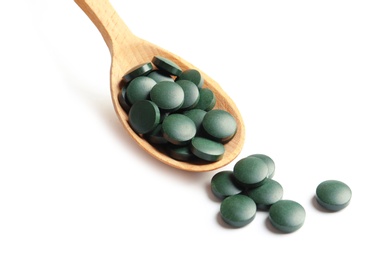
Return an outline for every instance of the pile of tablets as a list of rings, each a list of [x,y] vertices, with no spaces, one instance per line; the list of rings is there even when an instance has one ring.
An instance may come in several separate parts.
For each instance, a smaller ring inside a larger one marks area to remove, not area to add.
[[[257,210],[269,211],[269,220],[274,227],[284,233],[291,233],[301,228],[305,221],[306,213],[304,207],[299,203],[292,200],[282,199],[283,195],[283,189],[280,183],[272,179],[275,172],[275,165],[273,160],[268,156],[261,154],[254,154],[237,161],[232,171],[228,170],[221,171],[215,174],[211,180],[211,191],[221,201],[220,210],[220,214],[223,220],[232,227],[242,227],[252,222],[256,215]],[[335,180],[328,180],[320,183],[316,189],[316,198],[319,204],[326,209],[332,211],[337,211],[343,209],[349,204],[351,197],[351,190],[345,183]]]
[[[123,77],[121,90],[118,97],[120,105],[128,115],[128,123],[134,131],[149,142],[167,152],[169,156],[177,160],[190,162],[200,160],[207,162],[214,162],[222,159],[225,152],[224,144],[230,141],[237,132],[237,120],[227,111],[220,109],[214,109],[216,102],[215,94],[208,88],[203,86],[204,80],[200,72],[194,69],[182,70],[175,62],[160,56],[154,56],[151,62],[147,62],[130,69]]]

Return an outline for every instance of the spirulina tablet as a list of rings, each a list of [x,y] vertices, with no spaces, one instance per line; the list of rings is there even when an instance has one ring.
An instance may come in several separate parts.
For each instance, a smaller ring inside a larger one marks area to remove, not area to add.
[[[152,60],[152,63],[158,68],[162,70],[167,72],[172,75],[178,76],[182,73],[182,69],[174,62],[171,60],[161,56],[154,56]]]
[[[175,145],[171,144],[170,143],[167,147],[168,154],[170,157],[179,161],[189,161],[193,159],[194,157],[193,153],[191,152],[189,147],[188,145],[182,146]]]
[[[270,207],[272,205],[281,199],[282,199],[283,195],[283,188],[280,183],[272,179],[269,178],[265,180],[261,186],[248,190],[247,195],[254,200],[256,204],[258,209],[264,210],[268,210]]]
[[[187,116],[195,123],[197,131],[197,133],[199,133],[202,127],[202,122],[206,113],[207,113],[206,111],[199,109],[190,109],[192,110],[187,110],[182,113]]]
[[[119,93],[118,94],[118,100],[120,105],[124,111],[128,114],[130,110],[131,104],[127,101],[126,94],[126,87],[123,87]]]
[[[162,130],[162,124],[158,124],[151,132],[150,131],[146,137],[149,143],[154,144],[165,144],[169,142],[164,138]]]
[[[153,79],[157,82],[165,81],[169,81],[174,82],[174,80],[170,75],[169,73],[159,70],[155,70],[146,75],[149,77]]]
[[[153,65],[151,62],[147,62],[139,65],[137,65],[130,69],[123,77],[123,81],[126,83],[128,83],[133,79],[137,77],[142,76],[147,74],[153,70]]]
[[[255,202],[247,196],[240,194],[230,196],[224,199],[221,204],[220,209],[220,214],[222,218],[225,222],[231,226],[236,227],[242,227],[252,222],[255,217],[257,209]]]
[[[197,157],[207,161],[211,161],[211,162],[220,160],[223,156],[225,151],[223,144],[214,141],[206,138],[200,137],[194,137],[191,142],[191,150],[193,154],[197,156]]]
[[[179,109],[183,105],[184,101],[184,97],[185,97],[183,89],[177,83],[168,81],[163,81],[158,83],[151,89],[150,93],[150,97],[153,102],[157,104],[157,106],[163,110],[168,111],[174,111]]]
[[[181,80],[188,80],[194,82],[197,87],[201,89],[204,83],[204,80],[201,74],[198,70],[193,69],[189,69],[184,71],[179,75],[178,79]]]
[[[136,133],[140,134],[144,134],[148,133],[154,129],[159,123],[160,119],[160,110],[156,104],[148,100],[143,100],[135,103],[131,108],[129,114],[129,118],[128,120],[131,127]]]
[[[318,203],[323,207],[328,210],[333,211],[338,211],[348,206],[351,199],[352,193],[350,187],[346,184],[340,181],[336,180],[326,180],[319,184],[316,189],[316,198]]]
[[[273,178],[273,177],[275,173],[275,164],[273,160],[268,156],[263,154],[253,154],[249,156],[260,158],[261,159],[267,164],[268,168],[268,173],[267,178]]]
[[[207,111],[213,109],[216,104],[216,97],[214,93],[208,88],[203,88],[201,89],[200,90],[200,98],[195,108],[198,108]]]
[[[242,186],[246,188],[254,188],[260,186],[266,178],[268,173],[268,167],[266,163],[262,160],[258,158],[254,157],[245,157],[236,162],[233,170],[236,181]]]
[[[195,136],[196,132],[196,127],[192,120],[188,117],[182,114],[170,114],[163,120],[162,125],[163,136],[171,143],[177,145],[184,145],[190,142],[193,137]]]
[[[220,142],[226,142],[230,140],[235,134],[237,130],[237,124],[235,118],[228,112],[224,110],[220,109],[214,109],[209,111],[208,111],[204,117],[202,124],[203,128],[208,135],[213,139]]]
[[[197,87],[194,83],[188,80],[179,80],[175,82],[183,89],[184,93],[184,101],[182,107],[181,105],[181,109],[185,110],[193,108],[198,102],[200,97],[199,89]]]
[[[132,104],[136,103],[137,101],[150,99],[149,98],[151,89],[156,85],[156,81],[151,78],[144,76],[139,76],[131,81],[128,85],[127,87],[126,94],[127,100]]]
[[[224,170],[217,173],[212,177],[211,182],[211,190],[214,195],[219,199],[223,199],[229,196],[235,195],[241,193],[242,189],[235,184],[234,179],[233,172],[228,170]]]
[[[272,205],[269,210],[269,219],[272,225],[279,230],[285,233],[293,232],[297,230],[303,226],[305,220],[306,214],[305,209],[297,202],[290,200],[280,200]]]

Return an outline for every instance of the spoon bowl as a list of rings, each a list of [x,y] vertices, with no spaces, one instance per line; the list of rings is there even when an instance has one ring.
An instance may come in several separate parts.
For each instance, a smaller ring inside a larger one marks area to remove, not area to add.
[[[116,113],[120,121],[129,135],[135,140],[138,145],[155,158],[160,161],[175,168],[191,172],[205,172],[214,170],[222,167],[228,164],[236,158],[242,149],[244,143],[245,133],[244,125],[242,117],[237,107],[233,101],[216,82],[202,71],[180,57],[162,48],[134,35],[119,16],[108,0],[74,0],[95,25],[100,32],[108,47],[111,55],[110,84],[110,91],[113,104]],[[128,114],[124,112],[118,100],[118,95],[121,90],[120,84],[125,73],[130,69],[143,63],[150,62],[154,56],[161,56],[171,60],[177,64],[182,70],[195,69],[199,71],[204,79],[204,83],[203,87],[207,87],[213,91],[217,100],[214,109],[222,109],[228,111],[237,120],[237,131],[233,139],[225,144],[225,153],[222,159],[216,162],[196,163],[179,161],[170,157],[145,140],[132,130],[128,122]]]

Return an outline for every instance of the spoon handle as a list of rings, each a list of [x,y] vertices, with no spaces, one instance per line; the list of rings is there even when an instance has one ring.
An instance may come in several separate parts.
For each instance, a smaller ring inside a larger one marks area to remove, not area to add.
[[[121,48],[123,43],[128,43],[133,40],[139,40],[135,35],[134,36],[124,22],[120,17],[108,0],[74,0],[76,4],[80,7],[95,25],[97,27],[105,41],[112,55],[116,48]]]

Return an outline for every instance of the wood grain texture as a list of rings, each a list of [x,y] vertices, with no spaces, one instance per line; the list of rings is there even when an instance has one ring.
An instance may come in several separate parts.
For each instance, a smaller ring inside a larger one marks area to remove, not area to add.
[[[236,158],[242,149],[245,138],[245,129],[242,117],[237,107],[233,101],[223,90],[217,83],[202,71],[180,57],[166,50],[147,41],[137,37],[132,33],[111,5],[109,1],[105,0],[74,0],[86,14],[99,30],[109,49],[112,58],[110,74],[110,87],[113,105],[116,113],[120,121],[130,136],[136,141],[138,145],[155,158],[166,164],[181,170],[193,172],[205,172],[214,170],[222,167],[228,164]],[[217,99],[217,103],[214,109],[224,109],[233,115],[237,121],[238,127],[237,133],[233,139],[225,145],[226,152],[223,158],[219,161],[211,163],[204,163],[196,164],[174,160],[155,148],[144,139],[139,136],[129,127],[128,120],[128,115],[122,110],[117,97],[120,90],[120,83],[123,75],[131,68],[142,63],[151,61],[154,55],[159,55],[170,59],[176,63],[184,70],[192,68],[198,70],[202,75],[204,79],[204,87],[210,88],[215,94]]]

